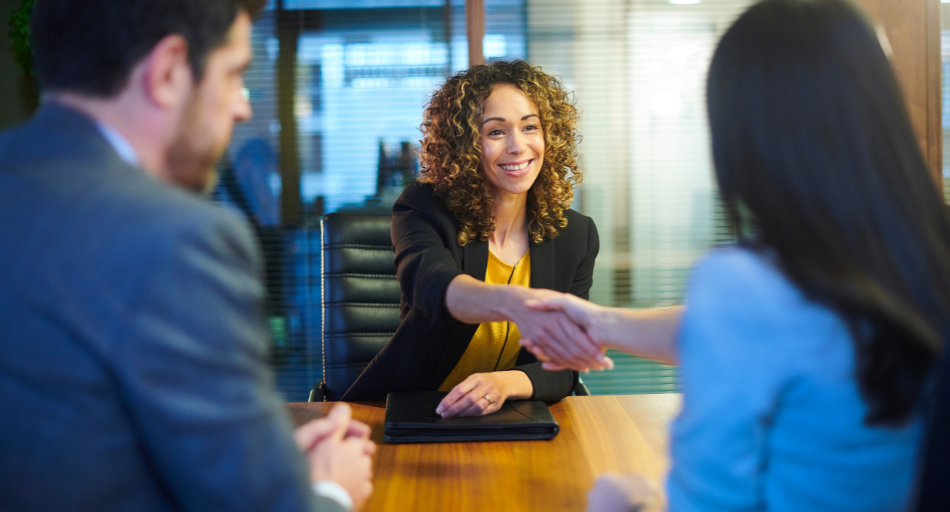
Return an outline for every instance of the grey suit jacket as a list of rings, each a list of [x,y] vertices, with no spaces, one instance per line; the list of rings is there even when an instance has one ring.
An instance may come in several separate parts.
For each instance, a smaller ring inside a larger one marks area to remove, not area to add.
[[[266,511],[341,510],[335,503],[315,497],[309,487],[306,466],[292,439],[292,428],[265,364],[266,338],[259,310],[262,293],[259,252],[247,226],[237,216],[198,197],[165,184],[121,160],[90,119],[63,107],[47,104],[28,124],[0,135],[0,511]]]

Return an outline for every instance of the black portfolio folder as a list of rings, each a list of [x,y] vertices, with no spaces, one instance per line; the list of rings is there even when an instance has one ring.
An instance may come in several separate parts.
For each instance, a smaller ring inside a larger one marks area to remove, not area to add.
[[[392,443],[410,443],[521,440],[545,440],[556,437],[559,427],[545,403],[539,400],[508,401],[495,413],[482,417],[443,418],[434,411],[447,392],[394,392],[387,395],[385,426],[385,441]]]

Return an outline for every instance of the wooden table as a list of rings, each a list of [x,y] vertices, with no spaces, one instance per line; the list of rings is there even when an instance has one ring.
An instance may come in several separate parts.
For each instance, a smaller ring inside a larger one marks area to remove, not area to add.
[[[641,473],[659,481],[668,468],[668,424],[680,409],[680,394],[648,395],[569,397],[551,406],[551,411],[561,427],[558,436],[551,441],[532,441],[412,444],[386,444],[383,438],[384,404],[352,404],[354,417],[373,428],[373,439],[379,446],[374,462],[374,491],[363,512],[395,511],[488,512],[526,511],[584,511],[587,494],[598,474],[607,471]],[[287,405],[296,424],[326,415],[333,403],[292,403]]]

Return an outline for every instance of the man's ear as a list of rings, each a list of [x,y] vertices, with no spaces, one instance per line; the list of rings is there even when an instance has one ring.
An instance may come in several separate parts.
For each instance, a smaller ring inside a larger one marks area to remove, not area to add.
[[[190,94],[193,84],[193,77],[188,58],[188,45],[184,38],[179,35],[168,35],[157,43],[144,61],[143,85],[146,98],[157,107],[163,109],[175,109],[186,101]]]

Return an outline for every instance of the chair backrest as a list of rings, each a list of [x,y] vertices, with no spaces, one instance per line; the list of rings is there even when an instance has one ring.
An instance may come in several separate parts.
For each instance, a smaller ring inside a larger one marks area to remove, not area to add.
[[[395,275],[394,253],[391,238],[391,215],[331,213],[321,219],[322,243],[321,293],[323,317],[322,353],[323,357],[323,383],[324,400],[338,400],[393,335],[400,322],[399,312],[401,289]]]

